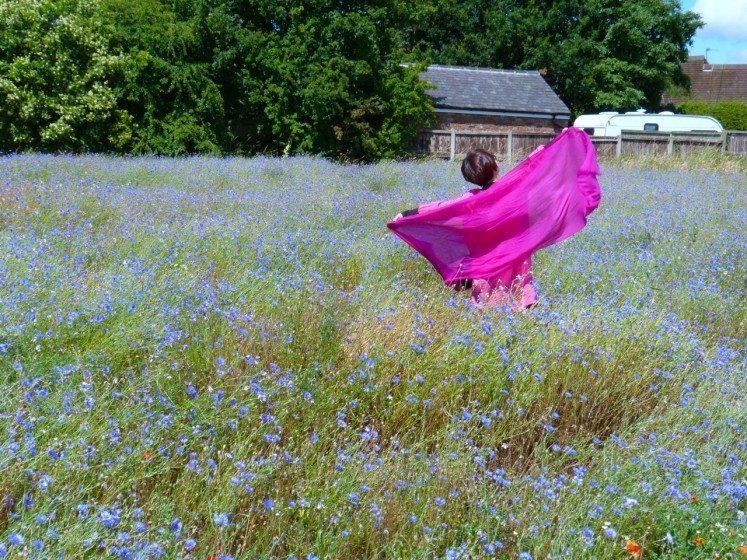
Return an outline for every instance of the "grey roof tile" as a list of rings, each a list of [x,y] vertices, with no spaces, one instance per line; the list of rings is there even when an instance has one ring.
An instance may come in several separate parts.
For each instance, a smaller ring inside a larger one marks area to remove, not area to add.
[[[421,73],[421,78],[437,87],[426,91],[434,99],[437,108],[453,109],[558,114],[570,114],[568,108],[547,83],[538,71],[525,71],[453,66],[431,65],[425,72]]]

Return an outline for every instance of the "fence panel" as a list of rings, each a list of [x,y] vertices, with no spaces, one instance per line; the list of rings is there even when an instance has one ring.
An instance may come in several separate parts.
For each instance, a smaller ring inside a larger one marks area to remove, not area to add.
[[[668,155],[670,148],[670,139],[669,135],[649,134],[642,134],[623,134],[621,140],[621,151],[620,155]]]
[[[598,137],[591,138],[599,155],[607,157],[626,155],[678,155],[687,156],[706,150],[721,150],[732,154],[743,155],[747,154],[747,131],[728,131],[721,135],[715,135],[711,133],[690,133],[625,132],[620,138]],[[462,156],[474,148],[482,148],[495,154],[503,161],[518,161],[526,157],[540,145],[548,143],[556,136],[552,133],[490,132],[478,131],[422,130],[419,136],[416,148],[418,153],[441,157]]]
[[[553,133],[513,133],[513,141],[511,159],[515,161],[523,159],[533,152],[536,148],[551,141],[557,135]]]
[[[727,135],[727,140],[726,151],[733,154],[742,155],[747,154],[747,131],[729,131]]]
[[[599,156],[604,157],[612,157],[617,154],[618,140],[614,138],[608,138],[592,137],[591,140]]]
[[[721,151],[724,143],[724,135],[682,135],[675,137],[674,145],[674,153],[683,156],[689,156],[707,150],[714,152]]]
[[[500,133],[486,134],[482,133],[476,134],[468,134],[456,133],[456,140],[455,153],[461,155],[465,154],[471,149],[483,149],[499,156],[506,153],[508,147],[507,145],[508,133]]]
[[[450,131],[423,130],[419,135],[418,144],[417,148],[419,153],[428,154],[439,157],[449,157],[451,137]]]

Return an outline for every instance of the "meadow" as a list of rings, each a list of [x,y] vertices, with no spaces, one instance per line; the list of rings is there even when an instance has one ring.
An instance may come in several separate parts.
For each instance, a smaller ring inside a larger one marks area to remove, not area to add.
[[[745,367],[746,175],[740,172],[603,166],[601,205],[581,234],[537,254],[534,266],[541,303],[528,312],[475,308],[465,294],[448,290],[426,262],[386,230],[386,220],[421,201],[449,198],[467,188],[455,163],[426,162],[341,165],[314,158],[124,158],[25,155],[0,159],[0,558],[243,559],[456,558],[735,558],[747,556],[747,383]]]

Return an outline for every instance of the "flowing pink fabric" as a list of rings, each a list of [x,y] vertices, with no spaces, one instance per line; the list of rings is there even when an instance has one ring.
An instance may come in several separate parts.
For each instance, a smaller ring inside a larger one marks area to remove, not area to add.
[[[498,287],[510,288],[518,283],[525,292],[531,286],[530,302],[535,294],[531,282],[531,256],[535,251],[561,241],[578,232],[585,226],[587,216],[598,207],[601,195],[597,177],[600,172],[594,147],[586,134],[581,129],[569,128],[541,150],[537,151],[487,189],[473,191],[452,201],[421,206],[418,214],[401,218],[388,223],[388,227],[399,237],[427,258],[449,286],[461,280],[474,280],[476,288],[486,294]]]

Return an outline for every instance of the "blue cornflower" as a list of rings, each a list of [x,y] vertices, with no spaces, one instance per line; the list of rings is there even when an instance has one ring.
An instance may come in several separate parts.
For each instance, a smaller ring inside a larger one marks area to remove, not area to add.
[[[223,513],[214,513],[213,518],[214,524],[220,527],[226,527],[230,525],[230,521],[229,514]]]
[[[120,513],[121,513],[119,509],[103,509],[99,515],[99,520],[105,527],[110,529],[115,527],[119,524],[120,520]]]
[[[12,532],[8,535],[8,541],[11,545],[16,546],[21,546],[25,541],[22,535],[18,533]]]
[[[49,488],[53,481],[53,479],[50,475],[44,474],[38,479],[37,486],[42,492],[46,492]]]
[[[604,527],[603,532],[604,536],[610,539],[615,539],[617,536],[617,532],[611,527]]]

